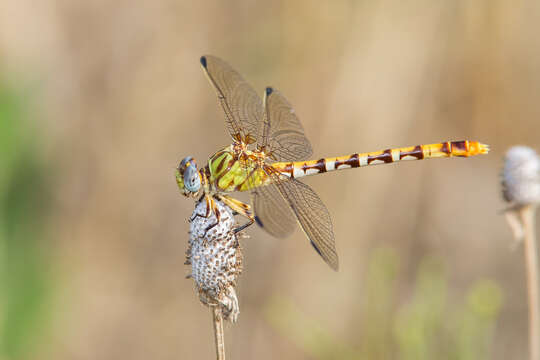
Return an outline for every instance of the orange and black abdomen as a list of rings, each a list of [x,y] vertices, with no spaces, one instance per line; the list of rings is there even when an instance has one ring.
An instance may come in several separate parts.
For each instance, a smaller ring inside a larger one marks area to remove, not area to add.
[[[271,165],[284,174],[291,177],[296,178],[337,170],[361,167],[372,165],[391,163],[401,161],[448,157],[467,157],[482,154],[486,154],[489,150],[488,146],[475,141],[464,141],[445,142],[436,144],[419,145],[408,147],[389,149],[374,152],[354,154],[345,156],[325,158],[316,160],[296,162],[279,162]]]

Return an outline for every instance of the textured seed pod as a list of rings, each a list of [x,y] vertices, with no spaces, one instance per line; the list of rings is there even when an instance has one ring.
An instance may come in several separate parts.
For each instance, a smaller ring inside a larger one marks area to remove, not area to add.
[[[207,213],[207,203],[203,197],[202,201],[198,202],[190,220],[190,237],[188,249],[186,253],[187,257],[186,264],[191,265],[191,276],[195,282],[201,300],[204,304],[213,306],[217,305],[222,306],[225,316],[235,322],[240,311],[235,290],[237,279],[242,270],[242,252],[237,236],[234,232],[235,220],[231,209],[220,201],[214,200],[219,214],[219,221],[214,212]]]
[[[502,177],[503,196],[506,201],[516,206],[522,206],[540,203],[540,158],[533,149],[525,146],[514,146],[508,150],[506,154]]]

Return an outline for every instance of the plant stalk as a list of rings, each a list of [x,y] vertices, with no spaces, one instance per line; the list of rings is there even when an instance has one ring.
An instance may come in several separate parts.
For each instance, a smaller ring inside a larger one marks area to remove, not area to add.
[[[536,209],[534,205],[530,205],[524,207],[519,210],[519,214],[524,230],[524,248],[526,260],[526,265],[528,292],[529,318],[529,355],[530,360],[540,360],[540,327],[539,296],[539,278],[537,248],[535,229],[535,217]]]
[[[217,305],[211,307],[213,316],[213,320],[215,341],[216,348],[217,360],[225,360],[225,346],[224,339],[223,320],[223,316],[221,306]]]

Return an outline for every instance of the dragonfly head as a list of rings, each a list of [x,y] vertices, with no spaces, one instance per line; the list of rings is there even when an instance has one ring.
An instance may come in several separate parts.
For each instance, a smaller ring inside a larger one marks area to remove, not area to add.
[[[181,161],[176,171],[176,180],[179,188],[185,196],[196,196],[201,188],[201,180],[197,165],[194,158],[188,156]]]

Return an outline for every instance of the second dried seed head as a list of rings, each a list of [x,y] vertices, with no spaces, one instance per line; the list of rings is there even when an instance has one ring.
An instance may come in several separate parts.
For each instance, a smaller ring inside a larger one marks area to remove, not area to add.
[[[540,201],[540,158],[534,150],[525,146],[514,146],[506,153],[502,176],[503,196],[506,201],[516,207],[538,204]]]

